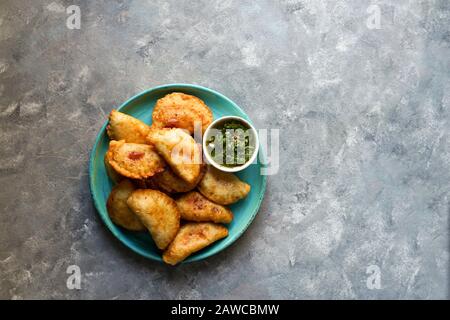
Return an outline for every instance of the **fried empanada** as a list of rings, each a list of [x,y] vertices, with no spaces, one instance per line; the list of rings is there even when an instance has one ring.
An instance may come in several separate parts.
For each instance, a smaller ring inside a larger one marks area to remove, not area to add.
[[[182,226],[179,231],[174,240],[163,254],[163,260],[168,264],[175,265],[185,259],[191,254],[204,248],[216,241],[225,237],[228,236],[228,230],[224,226],[217,224],[206,222],[191,222]]]
[[[105,167],[107,174],[112,181],[116,184],[120,182],[126,178],[124,177],[114,170],[114,169],[109,163],[109,156],[108,151],[105,155],[104,160]]]
[[[149,178],[137,180],[135,179],[132,181],[134,185],[135,185],[137,189],[147,189],[160,190],[154,178],[155,178],[155,176],[159,174],[159,173]]]
[[[228,205],[234,203],[247,196],[250,191],[250,185],[242,181],[232,173],[224,172],[220,171],[212,166],[208,165],[206,172],[202,179],[197,186],[199,190],[205,197],[214,202],[223,205]]]
[[[165,249],[172,241],[178,232],[180,224],[180,212],[174,200],[167,195],[159,191],[148,189],[138,189],[133,192],[128,199],[127,203],[131,210],[138,216],[141,221],[149,231],[155,243],[159,249]]]
[[[187,132],[182,129],[174,128],[164,128],[162,129],[152,128],[147,138],[150,143],[154,145],[157,151],[166,161],[177,176],[192,185],[198,178],[201,172],[201,147]]]
[[[190,134],[194,134],[195,124],[197,122],[203,133],[213,120],[213,116],[211,111],[207,105],[200,99],[194,96],[181,93],[175,92],[165,96],[157,101],[152,114],[152,125],[158,128],[180,128],[188,130]]]
[[[163,171],[165,164],[163,160],[154,150],[152,146],[144,144],[126,143],[125,140],[117,141],[112,140],[110,143],[107,156],[109,160],[109,163],[114,169],[116,171],[123,176],[134,179],[144,179],[152,176],[159,172]]]
[[[112,110],[109,116],[109,123],[107,127],[107,133],[111,140],[124,140],[128,143],[132,143],[147,144],[146,137],[149,133],[150,127],[143,122],[131,116],[115,110]]]
[[[185,220],[201,222],[204,221],[209,221],[217,223],[229,223],[232,221],[233,217],[231,210],[221,205],[219,205],[209,200],[202,195],[198,191],[193,191],[183,195],[178,199],[176,201],[181,214],[181,218]]]
[[[106,204],[108,213],[112,221],[116,224],[126,229],[134,231],[139,231],[146,230],[145,226],[141,222],[138,218],[130,209],[127,204],[127,200],[130,195],[135,189],[131,181],[129,180],[124,180],[113,188],[109,196]]]
[[[197,179],[193,183],[189,183],[185,181],[176,175],[170,168],[166,168],[163,172],[159,173],[152,177],[152,179],[159,189],[169,193],[176,193],[187,192],[193,190],[196,186],[204,174],[205,170],[201,170],[201,172]]]

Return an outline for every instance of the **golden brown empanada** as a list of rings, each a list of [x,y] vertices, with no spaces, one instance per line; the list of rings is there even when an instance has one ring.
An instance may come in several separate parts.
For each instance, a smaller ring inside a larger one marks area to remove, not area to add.
[[[193,190],[196,186],[202,177],[205,171],[202,165],[202,169],[200,174],[194,183],[189,183],[185,181],[176,175],[170,168],[166,168],[163,172],[159,173],[152,177],[152,179],[158,187],[160,189],[166,192],[171,193],[176,193],[187,192]]]
[[[224,172],[220,171],[212,166],[208,165],[206,172],[202,179],[197,186],[199,190],[205,197],[214,202],[223,205],[228,205],[234,203],[247,196],[250,191],[250,185],[240,180],[237,176],[232,173]]]
[[[127,200],[130,195],[135,189],[131,181],[129,180],[124,180],[113,188],[109,196],[106,204],[108,213],[112,221],[116,224],[126,229],[134,231],[139,231],[146,230],[145,226],[141,223],[137,216],[131,211],[127,204]]]
[[[185,220],[201,222],[202,221],[209,221],[217,223],[229,223],[232,221],[233,217],[231,210],[221,205],[215,203],[209,200],[202,195],[196,191],[191,191],[190,193],[184,194],[178,199],[176,201],[181,214],[181,218]]]
[[[180,224],[180,212],[174,200],[167,195],[159,191],[148,189],[138,189],[133,192],[128,199],[127,203],[131,210],[138,216],[141,221],[149,231],[155,243],[159,249],[165,249],[172,241],[178,232]]]
[[[104,161],[105,167],[107,174],[112,181],[116,184],[127,178],[125,178],[117,172],[115,170],[109,163],[109,156],[108,152],[106,153],[105,154]]]
[[[112,110],[109,116],[109,123],[107,127],[107,133],[111,140],[124,140],[128,143],[133,143],[146,144],[147,142],[146,137],[149,133],[150,127],[143,122],[131,116],[115,110]]]
[[[163,160],[154,150],[152,146],[144,144],[126,143],[125,140],[117,141],[112,140],[110,143],[107,156],[109,160],[109,164],[121,175],[129,178],[138,179],[144,179],[152,176],[159,172],[163,171],[165,165]]]
[[[179,231],[174,240],[163,254],[163,259],[167,264],[174,265],[180,262],[186,258],[191,254],[200,250],[206,247],[214,242],[227,236],[228,232],[227,228],[221,225],[208,222],[191,222],[182,226]]]
[[[152,114],[152,126],[159,128],[180,128],[188,130],[190,134],[194,134],[194,125],[196,121],[199,123],[199,128],[202,128],[202,134],[213,120],[213,116],[211,111],[207,105],[200,99],[194,96],[181,93],[175,92],[165,96],[157,101]]]
[[[157,152],[164,158],[176,175],[191,184],[197,180],[201,172],[201,164],[202,160],[201,155],[201,147],[184,129],[172,128],[157,129],[152,127],[148,136],[148,141],[155,146]]]
[[[155,176],[159,174],[156,174],[156,175],[149,178],[137,180],[137,179],[132,180],[133,183],[136,187],[136,189],[146,189],[161,190],[154,179]]]

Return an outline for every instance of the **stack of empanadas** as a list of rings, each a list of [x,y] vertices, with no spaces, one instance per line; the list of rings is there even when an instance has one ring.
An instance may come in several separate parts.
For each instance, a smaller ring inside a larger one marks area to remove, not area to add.
[[[162,256],[165,262],[172,265],[179,263],[193,253],[228,235],[228,229],[221,224],[229,224],[233,218],[233,213],[226,206],[246,197],[251,187],[231,173],[222,172],[203,163],[201,145],[196,142],[192,136],[197,126],[204,131],[213,120],[212,112],[204,102],[196,97],[180,93],[171,93],[157,101],[152,115],[153,121],[152,126],[123,113],[113,110],[110,115],[107,133],[111,140],[105,159],[105,165],[108,175],[115,184],[107,201],[107,209],[112,222],[128,230],[137,231],[148,230],[158,248],[163,251]]]

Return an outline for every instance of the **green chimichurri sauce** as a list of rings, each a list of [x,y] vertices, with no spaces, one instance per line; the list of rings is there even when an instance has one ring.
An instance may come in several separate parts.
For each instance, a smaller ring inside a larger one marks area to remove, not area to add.
[[[244,123],[237,120],[230,120],[219,124],[211,131],[215,132],[207,139],[206,143],[210,154],[213,159],[220,164],[227,167],[233,167],[240,166],[249,161],[255,149],[254,140],[251,136],[251,130]]]

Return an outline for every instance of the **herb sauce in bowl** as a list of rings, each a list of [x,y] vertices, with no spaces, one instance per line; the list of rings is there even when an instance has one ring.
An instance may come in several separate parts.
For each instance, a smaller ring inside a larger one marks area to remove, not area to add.
[[[203,147],[206,157],[211,164],[220,170],[230,172],[236,172],[245,169],[255,159],[257,151],[259,145],[256,130],[252,125],[245,120],[238,117],[230,116],[221,118],[213,122],[205,132]]]

